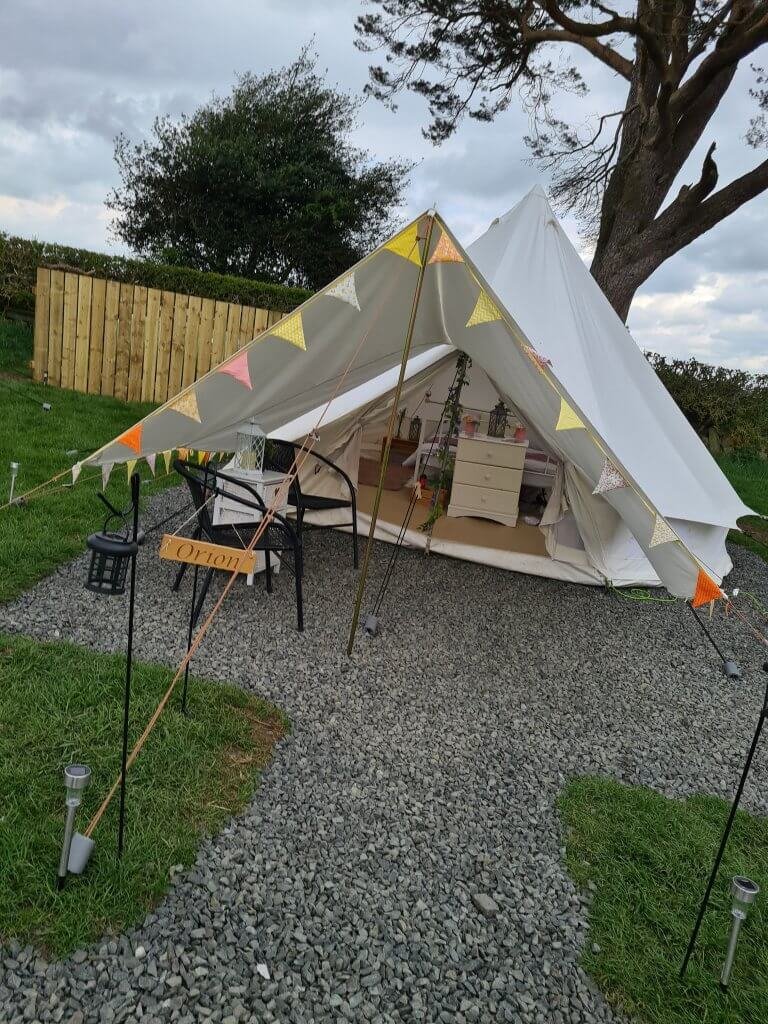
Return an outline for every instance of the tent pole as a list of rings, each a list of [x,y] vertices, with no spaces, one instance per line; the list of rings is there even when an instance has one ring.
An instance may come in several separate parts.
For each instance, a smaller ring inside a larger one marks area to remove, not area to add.
[[[435,220],[435,215],[431,212],[427,231],[424,251],[420,266],[410,316],[403,347],[400,369],[387,430],[384,450],[382,454],[380,474],[372,511],[369,533],[356,595],[353,615],[346,653],[351,657],[362,603],[386,472],[388,467],[395,422],[411,346]]]

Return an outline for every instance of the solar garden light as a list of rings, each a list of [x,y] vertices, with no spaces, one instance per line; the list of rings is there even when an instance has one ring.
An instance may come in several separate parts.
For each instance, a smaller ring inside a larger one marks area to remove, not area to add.
[[[731,931],[726,956],[721,973],[720,982],[720,987],[725,990],[728,986],[732,969],[741,926],[747,916],[749,907],[756,899],[759,892],[759,887],[754,881],[742,876],[735,876],[732,880],[731,888],[732,902],[731,912],[732,922]]]
[[[98,496],[110,511],[102,531],[88,537],[87,544],[92,553],[85,588],[102,595],[120,595],[124,593],[128,567],[130,563],[130,589],[122,738],[122,749],[118,835],[118,858],[122,857],[124,841],[127,763],[135,599],[136,559],[139,545],[144,538],[138,526],[140,478],[138,472],[131,475],[131,506],[124,512],[116,510],[101,492]],[[123,519],[122,532],[109,531],[108,526],[113,518]],[[132,524],[128,520],[128,515],[132,516]]]
[[[82,873],[87,863],[94,845],[93,841],[78,833],[74,833],[74,822],[77,809],[81,804],[83,795],[91,780],[91,769],[85,764],[70,764],[64,768],[64,783],[66,791],[66,808],[65,827],[57,877],[57,889],[63,889],[68,871],[78,874]]]
[[[20,467],[18,462],[10,461],[10,486],[8,503],[10,504],[13,502],[15,486],[16,481]]]

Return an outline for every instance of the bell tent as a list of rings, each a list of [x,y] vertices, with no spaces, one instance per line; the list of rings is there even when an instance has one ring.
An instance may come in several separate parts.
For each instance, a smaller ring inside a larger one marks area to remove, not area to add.
[[[541,188],[536,188],[465,250],[436,212],[427,212],[241,350],[75,467],[101,465],[106,476],[113,465],[179,451],[228,452],[235,449],[238,426],[254,420],[270,435],[291,440],[318,432],[317,449],[342,466],[357,485],[360,524],[369,524],[374,500],[371,472],[383,455],[382,435],[395,402],[412,435],[379,509],[375,536],[417,546],[427,543],[416,516],[409,524],[402,519],[410,504],[410,482],[433,461],[436,443],[447,443],[442,412],[459,353],[467,353],[472,363],[460,400],[470,436],[486,436],[499,401],[526,442],[519,463],[519,488],[531,501],[531,513],[499,522],[474,516],[442,517],[433,530],[432,551],[580,583],[663,584],[674,594],[700,604],[720,596],[719,584],[731,568],[724,538],[740,517],[749,513],[659,380],[557,222]],[[302,482],[310,490],[335,487],[333,475],[323,471]]]

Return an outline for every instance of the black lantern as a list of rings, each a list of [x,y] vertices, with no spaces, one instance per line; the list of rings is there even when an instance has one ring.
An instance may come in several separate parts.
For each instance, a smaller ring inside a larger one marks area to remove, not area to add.
[[[136,560],[139,545],[143,539],[138,527],[140,479],[138,472],[131,475],[131,507],[125,511],[116,510],[101,492],[97,495],[110,511],[102,531],[88,537],[87,544],[92,553],[85,588],[102,595],[120,595],[124,593],[129,562],[131,567],[125,685],[124,689],[119,823],[118,828],[118,858],[122,857],[124,840],[127,762],[135,598]],[[124,523],[122,532],[109,531],[108,526],[112,519],[120,519]]]
[[[509,414],[509,412],[504,402],[500,400],[491,412],[489,417],[488,436],[502,439],[505,435]]]
[[[408,440],[412,442],[418,442],[420,439],[422,422],[419,416],[411,417]]]
[[[138,543],[122,534],[105,531],[88,536],[87,545],[92,553],[85,588],[99,594],[119,595],[124,593],[129,561],[138,551]]]

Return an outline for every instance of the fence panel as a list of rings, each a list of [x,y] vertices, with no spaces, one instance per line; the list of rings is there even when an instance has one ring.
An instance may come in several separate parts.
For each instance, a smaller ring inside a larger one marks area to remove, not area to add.
[[[282,318],[283,313],[207,298],[145,287],[42,266],[37,271],[33,366],[35,380],[42,380],[46,374],[50,384],[93,394],[113,395],[121,400],[165,402]]]

